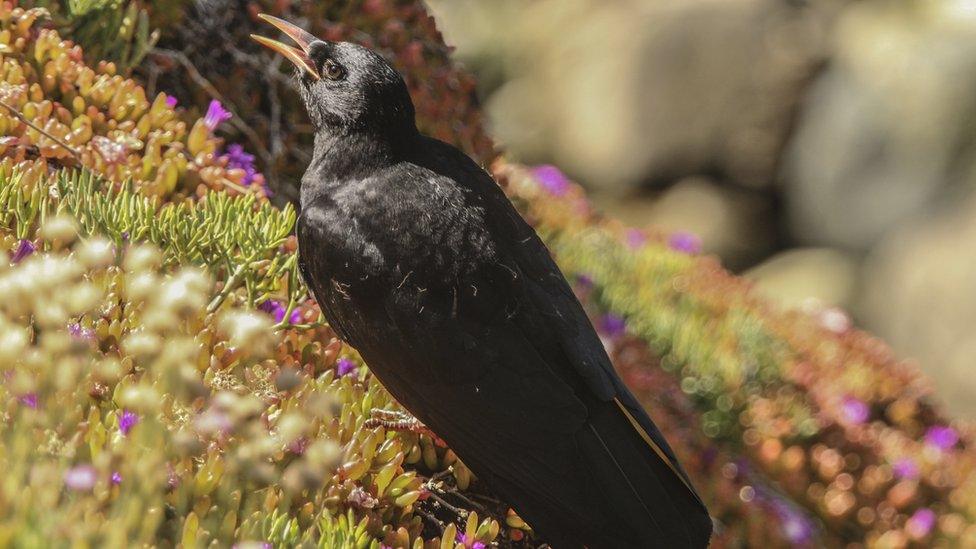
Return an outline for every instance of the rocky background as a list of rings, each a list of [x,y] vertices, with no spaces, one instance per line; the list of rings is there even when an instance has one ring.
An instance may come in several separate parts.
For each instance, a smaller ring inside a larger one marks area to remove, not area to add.
[[[476,72],[494,134],[512,157],[530,163],[554,163],[588,186],[600,207],[629,223],[694,232],[702,237],[705,251],[720,256],[724,264],[756,281],[760,290],[791,306],[813,299],[848,309],[860,325],[882,336],[901,353],[917,358],[955,413],[976,418],[976,376],[972,375],[976,336],[976,197],[970,192],[976,177],[976,3],[972,0],[680,0],[428,0],[449,42],[457,46],[457,56]]]

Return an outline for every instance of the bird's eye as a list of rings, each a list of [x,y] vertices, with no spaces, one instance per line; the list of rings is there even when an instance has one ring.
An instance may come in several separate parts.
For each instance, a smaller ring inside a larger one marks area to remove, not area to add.
[[[324,63],[322,69],[322,74],[330,80],[338,80],[344,77],[346,73],[345,69],[340,65],[331,59],[327,59]]]

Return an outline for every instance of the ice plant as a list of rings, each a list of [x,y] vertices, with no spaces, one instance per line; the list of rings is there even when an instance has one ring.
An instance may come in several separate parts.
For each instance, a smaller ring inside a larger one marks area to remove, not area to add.
[[[280,323],[284,319],[287,312],[287,307],[283,302],[275,299],[270,299],[262,302],[258,308],[263,311],[270,314],[274,318],[276,322]],[[291,324],[297,324],[301,322],[301,311],[297,308],[292,310],[288,322]]]
[[[913,480],[919,478],[919,467],[914,459],[905,457],[897,460],[892,467],[892,471],[896,478]]]
[[[937,517],[934,511],[928,508],[920,508],[910,518],[906,524],[905,528],[912,537],[916,539],[923,538],[929,534],[935,525]]]
[[[133,427],[139,422],[139,418],[137,414],[129,410],[124,409],[119,417],[119,430],[122,434],[127,436]]]
[[[680,252],[693,255],[701,252],[702,244],[701,239],[696,235],[692,233],[682,231],[671,234],[668,239],[668,245],[670,249]]]
[[[178,100],[175,96],[167,94],[165,100],[166,105],[171,109],[175,108],[178,104]]]
[[[625,240],[628,246],[632,249],[638,249],[642,247],[646,244],[648,238],[646,233],[643,230],[634,228],[628,228],[625,232]]]
[[[254,163],[255,157],[245,151],[242,145],[238,144],[232,144],[228,146],[224,156],[227,160],[227,164],[229,168],[242,170],[245,175],[241,182],[245,185],[250,185],[255,179],[258,173]]]
[[[94,487],[97,481],[97,474],[95,469],[90,465],[78,465],[65,472],[64,477],[64,483],[70,489],[76,491],[89,491]]]
[[[19,397],[19,402],[25,406],[32,409],[37,409],[38,405],[38,398],[36,393],[28,393]]]
[[[25,239],[21,239],[18,244],[11,258],[11,263],[18,263],[36,251],[36,246],[32,241]]]
[[[843,400],[842,407],[844,418],[851,423],[856,424],[861,424],[867,421],[870,415],[870,410],[866,403],[852,396],[846,396]]]
[[[598,327],[601,332],[605,335],[612,338],[624,335],[626,331],[626,322],[623,317],[612,313],[607,313],[601,317]]]
[[[232,118],[232,113],[225,109],[219,100],[213,99],[210,103],[204,118],[204,124],[211,132],[215,131],[221,123]]]
[[[568,178],[564,175],[560,169],[552,165],[540,165],[531,170],[532,175],[537,179],[543,189],[549,193],[556,196],[562,196],[569,190],[570,186]]]
[[[336,364],[336,371],[339,377],[342,377],[350,374],[354,374],[357,370],[357,366],[355,362],[349,358],[343,357],[338,360]]]
[[[951,426],[937,425],[927,429],[925,436],[925,442],[929,445],[943,451],[953,448],[957,443],[959,439],[958,433]]]

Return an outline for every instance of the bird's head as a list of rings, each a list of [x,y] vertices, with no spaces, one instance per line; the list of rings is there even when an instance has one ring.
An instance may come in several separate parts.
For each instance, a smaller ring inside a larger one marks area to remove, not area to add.
[[[295,65],[301,95],[317,132],[341,133],[364,130],[391,133],[415,130],[414,108],[406,86],[400,74],[381,56],[365,47],[352,43],[321,40],[300,28],[279,18],[261,14],[261,18],[270,23],[286,34],[297,44],[297,48],[262,36],[252,35],[253,39],[285,57]]]

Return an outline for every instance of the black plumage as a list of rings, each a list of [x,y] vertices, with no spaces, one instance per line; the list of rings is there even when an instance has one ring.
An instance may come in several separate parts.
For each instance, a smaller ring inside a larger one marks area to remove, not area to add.
[[[316,130],[313,159],[302,181],[298,233],[300,270],[335,331],[361,353],[371,370],[396,399],[448,443],[479,478],[510,503],[553,547],[704,547],[711,533],[711,518],[665,440],[615,372],[589,320],[542,241],[524,221],[489,175],[456,148],[418,133],[412,103],[402,77],[379,55],[358,45],[320,41],[285,22],[267,18],[297,41],[301,49],[258,38],[299,65],[299,87]]]

